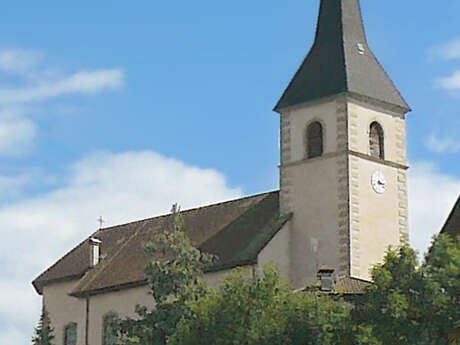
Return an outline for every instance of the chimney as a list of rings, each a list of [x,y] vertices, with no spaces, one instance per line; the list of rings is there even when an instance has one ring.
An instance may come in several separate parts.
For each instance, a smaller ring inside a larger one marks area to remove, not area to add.
[[[94,267],[99,263],[100,259],[100,246],[102,242],[101,240],[93,237],[89,239],[90,249],[90,268]]]
[[[332,291],[334,286],[334,279],[333,272],[334,274],[334,269],[326,266],[322,266],[318,272],[317,276],[320,282],[320,289],[323,291]]]

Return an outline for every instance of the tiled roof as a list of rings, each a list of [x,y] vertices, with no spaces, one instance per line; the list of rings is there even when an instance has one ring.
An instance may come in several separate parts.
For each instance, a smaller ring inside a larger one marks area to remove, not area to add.
[[[321,0],[320,10],[315,40],[313,46],[279,101],[274,110],[279,111],[287,107],[346,92],[352,95],[362,96],[397,107],[406,112],[410,110],[410,108],[376,58],[368,45],[363,24],[359,0]]]
[[[460,234],[460,195],[456,203],[453,208],[446,222],[441,231],[441,233],[458,234]]]
[[[372,284],[371,282],[352,277],[344,277],[346,278],[339,279],[336,283],[334,287],[334,292],[340,294],[360,294],[364,293],[365,289]]]
[[[314,291],[320,291],[321,293],[333,295],[359,295],[364,293],[366,288],[370,286],[372,282],[353,277],[348,276],[337,279],[333,284],[332,289],[321,289],[321,283],[319,280],[312,284],[296,291],[298,292],[305,291],[309,292]]]
[[[218,262],[209,270],[217,270],[255,263],[259,252],[278,231],[290,217],[279,215],[279,192],[276,191],[190,210],[182,212],[186,225],[185,229],[193,244],[206,252],[216,254],[219,258]],[[172,219],[167,215],[100,230],[90,236],[101,240],[101,254],[104,258],[94,269],[89,268],[90,250],[88,240],[84,241],[33,281],[34,286],[39,293],[43,292],[43,287],[47,284],[62,280],[80,278],[73,292],[77,296],[145,282],[144,268],[150,259],[145,253],[143,244],[152,238],[152,234],[168,224]]]

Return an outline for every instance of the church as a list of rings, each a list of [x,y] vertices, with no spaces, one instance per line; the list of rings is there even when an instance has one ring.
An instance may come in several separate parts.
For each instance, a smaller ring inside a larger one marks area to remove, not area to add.
[[[406,116],[410,108],[371,50],[366,38],[359,0],[321,0],[315,39],[312,47],[274,108],[280,118],[280,190],[189,210],[183,212],[187,234],[200,250],[217,255],[219,261],[205,273],[208,284],[216,286],[233,268],[240,267],[249,274],[256,274],[266,262],[275,264],[283,277],[291,282],[294,289],[301,289],[315,282],[320,269],[332,272],[335,289],[345,293],[357,293],[369,284],[371,267],[381,261],[388,247],[408,242],[407,160],[406,149]],[[42,297],[56,335],[56,345],[105,345],[104,322],[112,312],[122,317],[135,315],[134,306],[138,304],[153,307],[143,269],[149,260],[142,247],[155,232],[168,224],[171,214],[97,230],[33,281],[34,288]]]

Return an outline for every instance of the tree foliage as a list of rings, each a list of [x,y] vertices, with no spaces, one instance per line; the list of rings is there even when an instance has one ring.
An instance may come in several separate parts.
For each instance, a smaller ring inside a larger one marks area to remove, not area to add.
[[[371,329],[369,343],[394,344],[422,344],[441,345],[448,344],[448,339],[460,326],[460,307],[459,303],[460,289],[460,248],[458,240],[442,234],[435,241],[423,264],[419,267],[415,251],[406,246],[398,249],[389,250],[382,264],[373,268],[372,275],[374,283],[360,299],[352,312],[352,323],[356,329],[358,325]]]
[[[266,268],[260,277],[254,277],[242,270],[238,270],[225,280],[218,290],[212,290],[205,296],[198,300],[189,303],[191,313],[179,323],[175,334],[171,340],[171,345],[229,345],[238,344],[257,345],[269,344],[273,345],[330,344],[338,344],[348,315],[348,308],[342,303],[337,302],[326,296],[313,293],[303,292],[293,293],[290,287],[281,280],[279,274],[272,268]]]
[[[45,308],[43,308],[38,325],[34,330],[34,334],[32,338],[32,345],[51,345],[54,338],[53,331],[50,320],[49,315]]]
[[[425,282],[425,288],[423,298],[427,299],[424,306],[426,322],[430,332],[430,338],[434,340],[433,344],[442,344],[446,343],[446,337],[455,337],[457,343],[460,343],[460,236],[440,235],[435,241],[421,269]]]
[[[184,221],[179,208],[175,204],[172,209],[171,222],[170,226],[156,233],[154,239],[147,244],[145,250],[153,258],[145,270],[149,282],[150,292],[157,306],[154,310],[150,310],[146,307],[140,306],[136,307],[137,318],[129,318],[120,321],[117,330],[120,336],[120,344],[162,345],[167,343],[167,339],[175,332],[176,326],[180,319],[188,314],[188,308],[186,301],[195,300],[206,293],[206,287],[202,280],[203,269],[213,261],[213,257],[202,253],[192,245],[184,230]]]

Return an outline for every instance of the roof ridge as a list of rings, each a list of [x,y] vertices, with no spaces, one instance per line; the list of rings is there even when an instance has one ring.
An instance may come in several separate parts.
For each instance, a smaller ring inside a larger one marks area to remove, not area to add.
[[[59,260],[58,260],[48,268],[44,271],[37,277],[32,281],[32,283],[35,287],[34,283],[39,281],[41,277],[51,270],[59,264],[70,254],[74,251],[75,251],[80,247],[84,245],[85,243],[91,236],[82,241],[70,250],[65,253],[65,254],[61,256]]]
[[[401,99],[406,103],[407,111],[410,112],[412,111],[411,107],[407,103],[404,98],[401,92],[397,87],[395,83],[386,70],[382,64],[372,51],[371,49],[371,53],[374,59],[377,64],[381,69],[389,81],[392,86]],[[372,98],[385,103],[391,104],[391,103],[374,98]],[[398,105],[396,106],[400,107],[402,106]]]
[[[248,243],[246,247],[240,252],[235,254],[240,255],[248,254],[246,253],[252,247],[257,248],[254,250],[256,259],[260,253],[277,234],[282,230],[284,225],[292,218],[292,213],[285,214],[280,214],[272,217],[269,221],[264,228],[269,233],[264,233],[262,228],[260,232],[254,239],[259,241]]]
[[[195,207],[188,209],[179,211],[183,214],[191,212],[206,208],[218,206],[229,203],[240,201],[247,199],[259,197],[265,194],[279,193],[279,190],[271,190],[273,191],[259,193],[257,194],[246,196],[240,198],[223,201],[212,204],[201,206]],[[164,218],[169,216],[172,214],[170,213],[164,214],[157,216],[120,224],[105,228],[100,229],[93,234],[96,234],[99,232],[113,231],[117,228],[135,224],[156,219]]]
[[[285,88],[280,98],[273,109],[273,111],[278,112],[280,112],[278,108],[280,104],[287,94],[298,75],[299,75],[302,68],[312,53],[314,42],[312,46],[306,56],[302,61],[302,62],[297,69],[294,75],[290,80],[288,84]]]
[[[90,286],[99,276],[103,275],[106,271],[117,258],[123,253],[125,249],[132,241],[136,241],[139,235],[145,228],[149,222],[147,219],[142,226],[138,228],[132,236],[112,255],[110,259],[105,262],[103,266],[100,267],[96,273],[81,285],[77,285],[70,294],[76,297],[80,297],[86,294],[92,294],[95,290]],[[259,201],[252,205],[241,215],[236,218],[231,224],[240,219],[249,212],[254,209],[262,202],[263,202],[272,196],[276,191],[272,192],[259,194],[252,197],[259,197],[263,196]],[[230,224],[229,225],[222,227],[217,233],[228,227]],[[146,281],[144,279],[136,281],[137,283]],[[209,268],[213,272],[213,266]],[[234,262],[239,262],[242,260],[237,260]],[[277,216],[274,223],[278,220]],[[201,251],[200,245],[197,246]],[[246,197],[241,199],[247,199]],[[215,265],[219,267],[219,264]],[[114,288],[111,285],[110,288]]]
[[[78,288],[80,291],[83,290],[95,280],[110,264],[122,251],[139,233],[142,229],[144,229],[148,222],[144,220],[144,224],[143,224],[125,241],[124,242],[116,252],[112,255],[111,256],[109,260],[105,260],[102,262],[103,264],[94,275],[94,276],[89,279],[81,288]],[[75,289],[74,288],[70,294],[72,295],[74,293]]]
[[[344,35],[345,37],[344,26],[345,24],[343,19],[343,3],[342,1],[340,8],[341,13],[340,18],[341,23],[340,28],[341,33],[340,38],[341,43],[340,46],[340,50],[342,51],[344,71],[344,77],[345,91],[343,92],[348,92],[349,88],[349,81],[348,68],[348,64],[345,46],[345,40]],[[361,16],[361,23],[364,29],[364,24]],[[366,36],[364,32],[364,38],[366,41]]]
[[[272,237],[291,216],[279,215],[279,197],[272,194],[266,196],[262,199],[250,207],[242,214],[235,219],[229,224],[223,228],[212,237],[202,243],[199,247],[201,251],[214,253],[208,250],[216,241],[221,243],[224,237],[231,242],[235,235],[240,239],[239,244],[236,248],[227,241],[225,247],[231,246],[231,255],[228,257],[229,252],[223,253],[224,257],[219,256],[217,261],[206,269],[210,271],[219,271],[224,267],[228,268],[234,265],[238,265],[241,263],[255,262],[260,251],[271,240],[266,237]],[[263,224],[251,224],[245,227],[248,219],[254,218],[259,219],[265,219]],[[240,236],[242,233],[247,234],[251,234],[249,238],[245,237],[242,241]]]

